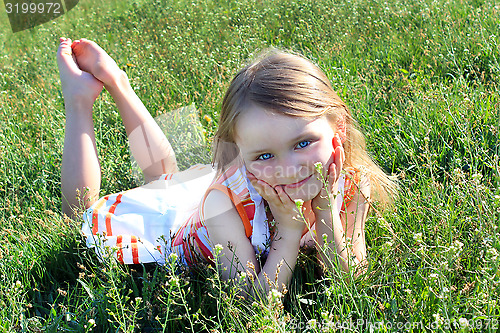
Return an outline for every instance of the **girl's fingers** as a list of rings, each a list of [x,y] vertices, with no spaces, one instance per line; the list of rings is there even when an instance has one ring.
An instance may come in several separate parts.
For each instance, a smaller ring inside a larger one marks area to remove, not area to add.
[[[332,144],[334,152],[333,154],[334,156],[334,161],[337,166],[337,175],[339,175],[344,163],[345,159],[345,153],[340,136],[337,133],[332,140]]]
[[[328,179],[328,193],[331,193],[333,184],[336,182],[337,178],[337,174],[338,174],[337,170],[337,166],[335,162],[330,165]]]
[[[261,187],[258,184],[258,180],[252,173],[247,171],[247,177],[250,181],[251,183],[258,192],[258,187]]]
[[[277,205],[283,205],[288,202],[293,202],[285,191],[281,186],[277,186],[274,188],[267,183],[254,177],[253,175],[249,175],[249,180],[250,178],[251,183],[262,198],[263,198],[267,201]]]
[[[283,188],[284,187],[278,186],[277,185],[276,192],[281,202],[281,203],[286,204],[286,203],[290,203],[294,202],[292,200]]]
[[[251,181],[252,184],[256,190],[259,194],[260,195],[265,198],[267,197],[266,188],[264,182],[263,182],[259,180],[255,179],[256,180]]]
[[[247,175],[252,185],[256,190],[259,194],[262,197],[268,201],[274,201],[272,198],[276,196],[276,192],[275,189],[265,182],[256,178],[254,175],[248,172]]]
[[[336,169],[337,173],[338,176],[343,166],[343,150],[341,147],[337,147],[335,151],[335,163],[337,167]]]
[[[338,147],[342,147],[342,142],[338,134],[336,134],[332,140],[332,145],[334,150]]]

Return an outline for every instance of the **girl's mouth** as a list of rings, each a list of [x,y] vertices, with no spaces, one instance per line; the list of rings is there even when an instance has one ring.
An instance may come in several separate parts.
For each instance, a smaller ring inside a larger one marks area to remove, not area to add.
[[[311,175],[301,181],[297,182],[298,183],[286,184],[285,187],[288,188],[296,188],[301,186],[306,182],[313,176]]]

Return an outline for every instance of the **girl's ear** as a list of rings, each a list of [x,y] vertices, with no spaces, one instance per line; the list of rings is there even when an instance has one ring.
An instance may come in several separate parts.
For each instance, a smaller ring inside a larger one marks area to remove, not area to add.
[[[346,131],[346,120],[345,115],[342,114],[341,116],[340,114],[336,122],[337,132],[339,135],[342,143],[344,143],[345,142],[347,138]]]

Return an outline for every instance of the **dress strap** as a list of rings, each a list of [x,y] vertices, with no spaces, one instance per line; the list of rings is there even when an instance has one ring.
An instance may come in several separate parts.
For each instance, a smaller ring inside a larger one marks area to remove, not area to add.
[[[252,227],[240,198],[229,188],[219,183],[215,183],[210,186],[207,190],[205,195],[202,201],[204,203],[206,197],[210,191],[214,189],[219,190],[228,196],[236,208],[239,215],[243,223],[245,229],[245,233],[248,239],[252,234]],[[201,212],[204,210],[200,210]]]

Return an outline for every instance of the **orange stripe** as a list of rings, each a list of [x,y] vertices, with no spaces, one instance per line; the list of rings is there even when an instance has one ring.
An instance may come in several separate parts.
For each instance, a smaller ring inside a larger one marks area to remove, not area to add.
[[[201,251],[201,253],[205,258],[206,259],[213,259],[213,255],[211,251],[207,248],[203,242],[202,242],[197,233],[194,233],[194,237],[197,244]]]
[[[112,214],[114,214],[116,207],[119,203],[121,203],[122,194],[119,194],[116,199],[115,203],[111,206],[107,214],[105,219],[107,236],[112,236],[111,220]]]
[[[225,186],[221,184],[212,184],[208,189],[203,199],[203,206],[207,195],[212,189],[216,189],[221,191],[227,195],[230,199],[234,205],[243,223],[245,229],[245,233],[248,239],[252,234],[252,227],[249,220],[242,203],[240,199],[232,190]]]
[[[133,263],[135,264],[139,264],[138,252],[137,237],[135,236],[131,236],[131,241],[132,255]]]
[[[120,263],[124,264],[123,257],[122,239],[122,237],[120,234],[117,238],[116,245],[118,249],[117,254],[117,258]]]
[[[105,196],[101,199],[100,199],[96,205],[93,210],[92,219],[92,231],[93,235],[96,235],[98,230],[98,211],[104,204],[107,200],[108,200],[109,196]]]

